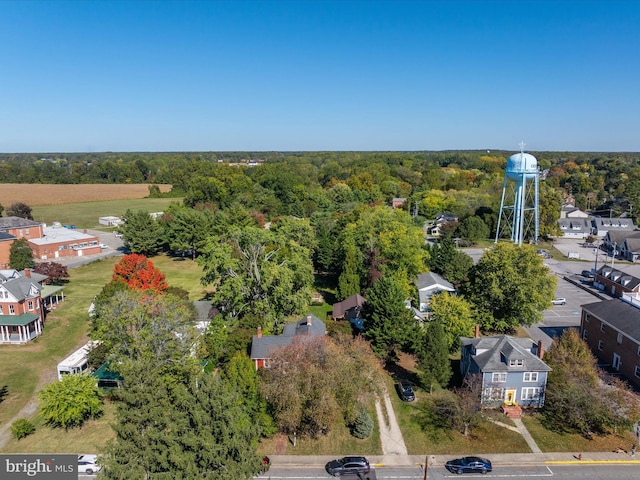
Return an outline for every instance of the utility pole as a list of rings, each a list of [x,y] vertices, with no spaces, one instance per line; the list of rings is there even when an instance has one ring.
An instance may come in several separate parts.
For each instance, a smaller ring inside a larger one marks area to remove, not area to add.
[[[425,459],[424,468],[424,475],[423,480],[427,480],[428,476],[428,454]],[[640,438],[640,433],[639,436]]]

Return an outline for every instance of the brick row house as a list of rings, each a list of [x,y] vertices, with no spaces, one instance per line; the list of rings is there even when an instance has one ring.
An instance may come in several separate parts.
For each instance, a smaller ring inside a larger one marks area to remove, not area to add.
[[[23,271],[11,270],[0,270],[0,343],[7,344],[20,344],[27,343],[41,334],[44,326],[45,314],[45,307],[42,300],[41,292],[43,288],[41,283],[48,277],[31,272],[29,268]]]
[[[618,298],[582,305],[582,311],[580,329],[581,336],[597,359],[600,366],[616,374],[623,376],[634,386],[640,390],[640,296],[635,293],[624,293]]]
[[[634,276],[610,266],[604,265],[595,273],[593,286],[600,290],[604,291],[615,297],[620,297],[626,293],[636,293],[640,292],[640,279]]]

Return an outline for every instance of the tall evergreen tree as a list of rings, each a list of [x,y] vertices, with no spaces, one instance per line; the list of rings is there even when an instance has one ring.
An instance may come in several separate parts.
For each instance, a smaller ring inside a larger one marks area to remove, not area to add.
[[[356,293],[360,293],[360,277],[358,273],[357,250],[354,245],[346,248],[345,257],[345,261],[343,266],[343,270],[338,281],[338,298],[341,300],[345,299]]]
[[[228,383],[210,374],[206,374],[181,382],[172,377],[160,376],[150,364],[140,364],[138,369],[129,371],[125,379],[126,387],[117,392],[120,402],[117,413],[116,438],[108,447],[104,459],[103,478],[114,480],[176,479],[181,480],[229,480],[250,479],[261,470],[261,460],[256,453],[258,430],[242,407],[237,394]]]
[[[367,301],[364,308],[365,317],[364,326],[364,337],[371,342],[372,348],[379,357],[386,360],[395,360],[397,356],[397,351],[406,346],[412,335],[414,328],[414,323],[410,311],[406,307],[405,301],[406,297],[402,286],[391,276],[387,274],[380,279],[367,293]]]
[[[428,386],[431,390],[436,383],[444,388],[447,384],[452,374],[446,337],[442,323],[439,320],[435,319],[426,324],[422,338],[422,343],[418,349],[419,365],[420,373],[419,377],[424,386]]]

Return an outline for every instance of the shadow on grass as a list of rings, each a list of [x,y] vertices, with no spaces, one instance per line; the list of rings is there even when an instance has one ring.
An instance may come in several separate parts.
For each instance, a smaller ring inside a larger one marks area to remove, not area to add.
[[[5,385],[0,388],[0,403],[2,403],[2,402],[8,394],[8,387],[9,386]]]

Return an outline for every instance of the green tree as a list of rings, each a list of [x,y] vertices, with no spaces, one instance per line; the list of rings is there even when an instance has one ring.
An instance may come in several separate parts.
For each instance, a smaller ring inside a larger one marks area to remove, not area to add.
[[[429,307],[431,320],[443,326],[445,346],[449,354],[455,352],[460,346],[459,338],[463,336],[472,336],[474,329],[475,321],[471,305],[466,301],[464,297],[452,294],[448,292],[444,292],[431,296]]]
[[[131,253],[152,256],[158,253],[163,248],[164,240],[164,231],[163,226],[146,211],[137,211],[127,210],[122,218],[123,222],[118,228],[123,234],[123,239],[125,246],[129,249]]]
[[[640,418],[640,401],[627,387],[619,382],[601,378],[601,373],[597,367],[595,358],[591,353],[587,345],[574,329],[567,329],[552,345],[544,357],[545,362],[551,367],[548,377],[545,395],[544,422],[550,429],[564,433],[578,433],[588,438],[595,434],[605,434],[611,429],[629,427]]]
[[[267,412],[267,402],[260,392],[258,374],[252,360],[245,354],[241,352],[237,352],[225,367],[222,373],[223,378],[231,385],[235,385],[236,390],[252,421],[259,429],[260,434],[265,437],[275,434],[277,429],[272,418]]]
[[[216,288],[213,301],[220,306],[224,316],[228,319],[237,319],[250,314],[265,319],[265,326],[277,325],[284,317],[302,312],[310,300],[313,280],[313,270],[310,251],[294,242],[270,231],[253,227],[246,227],[242,229],[235,229],[222,236],[211,237],[198,261],[204,272],[202,283],[206,285],[213,284]]]
[[[10,268],[17,270],[23,270],[27,268],[33,268],[35,264],[32,254],[32,251],[26,238],[22,238],[13,241],[10,248],[9,255],[9,260]]]
[[[190,251],[193,260],[202,251],[206,243],[207,238],[212,234],[213,226],[215,222],[213,211],[210,209],[193,209],[175,204],[169,207],[166,213],[161,220],[165,225],[168,243],[171,250]]]
[[[110,353],[110,359],[116,361],[117,368],[121,373],[142,359],[153,358],[157,368],[165,373],[173,373],[177,375],[183,375],[194,368],[193,359],[190,354],[195,334],[193,324],[195,314],[192,304],[187,300],[171,295],[155,294],[130,290],[116,290],[112,295],[107,297],[105,301],[95,301],[92,338],[101,340]]]
[[[422,343],[417,347],[419,373],[419,377],[422,384],[429,387],[430,392],[436,384],[445,388],[452,374],[447,345],[447,340],[442,322],[441,323],[438,318],[434,318],[426,324],[422,334]]]
[[[550,302],[554,298],[557,281],[536,251],[534,247],[529,245],[519,246],[505,242],[496,244],[492,249],[486,251],[477,264],[471,269],[468,282],[463,285],[463,292],[469,302],[473,304],[479,315],[482,328],[487,331],[504,332],[512,331],[520,325],[530,325],[542,321],[542,312],[550,306]]]
[[[463,251],[459,251],[455,246],[454,241],[449,237],[443,237],[439,243],[435,244],[431,247],[429,264],[432,270],[441,275],[450,282],[458,289],[468,278],[469,272],[473,264],[473,259]]]
[[[404,288],[390,275],[385,275],[368,291],[366,297],[367,301],[364,307],[364,337],[371,342],[372,349],[381,359],[393,361],[397,359],[397,351],[407,346],[415,330],[414,322],[409,309],[406,308]]]
[[[343,300],[357,293],[360,294],[360,277],[358,273],[358,266],[357,257],[358,253],[354,245],[346,247],[345,258],[343,266],[343,270],[338,279],[338,299]]]
[[[357,438],[362,439],[370,437],[373,432],[375,424],[373,420],[370,415],[364,407],[361,407],[360,412],[351,427],[351,434]]]
[[[178,381],[162,375],[153,368],[153,364],[147,361],[125,375],[125,387],[116,392],[119,402],[115,429],[116,439],[108,445],[101,474],[103,479],[118,480],[176,479],[229,480],[251,479],[261,471],[261,459],[256,453],[258,430],[241,404],[239,396],[232,385],[211,374],[203,374]]]
[[[556,236],[561,234],[558,223],[558,221],[563,200],[562,194],[559,190],[545,184],[545,182],[540,182],[542,183],[539,194],[539,232],[541,236],[546,237]]]
[[[488,238],[490,233],[489,228],[481,218],[477,216],[470,216],[462,220],[454,234],[472,243],[475,243],[479,240]]]
[[[67,428],[81,426],[87,419],[100,417],[103,412],[103,404],[94,378],[88,375],[66,375],[61,381],[52,383],[46,386],[38,395],[40,402],[40,413],[47,424],[57,427]]]

